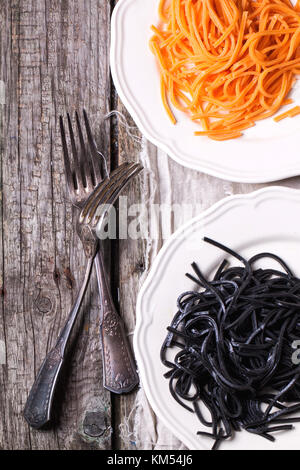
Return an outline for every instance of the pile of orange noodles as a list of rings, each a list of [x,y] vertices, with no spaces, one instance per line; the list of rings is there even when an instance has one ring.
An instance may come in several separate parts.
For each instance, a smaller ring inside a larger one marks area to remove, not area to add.
[[[198,135],[206,135],[215,140],[225,140],[242,136],[241,131],[254,125],[255,121],[274,115],[282,106],[292,102],[287,96],[295,80],[295,75],[300,73],[300,0],[295,7],[290,0],[160,0],[159,8],[160,24],[152,27],[154,34],[150,41],[150,46],[158,61],[161,74],[161,94],[164,106],[172,122],[176,123],[171,106],[189,114],[191,119],[201,124],[204,131],[194,133]]]

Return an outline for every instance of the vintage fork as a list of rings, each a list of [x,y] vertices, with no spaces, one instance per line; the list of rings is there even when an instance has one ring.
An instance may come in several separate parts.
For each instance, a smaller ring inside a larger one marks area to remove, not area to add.
[[[91,207],[84,216],[80,215],[77,228],[78,233],[83,243],[84,250],[88,260],[84,282],[66,323],[59,337],[55,346],[45,358],[28,398],[24,412],[25,418],[32,427],[41,428],[50,420],[53,397],[59,374],[63,364],[67,345],[87,286],[95,255],[98,262],[98,269],[97,273],[100,278],[104,304],[101,321],[103,330],[108,320],[108,333],[115,332],[106,342],[106,350],[108,355],[111,347],[116,349],[116,342],[122,351],[122,356],[118,365],[125,363],[126,368],[125,373],[129,374],[130,386],[126,383],[128,391],[136,385],[138,381],[135,364],[130,352],[122,321],[115,311],[112,311],[114,322],[112,323],[107,307],[113,305],[103,265],[101,253],[98,249],[98,240],[91,229],[95,221],[95,210],[101,202],[105,208],[113,203],[127,183],[143,168],[139,165],[125,163],[119,167],[108,177],[97,185],[85,202]],[[85,208],[85,204],[81,201],[81,207]],[[97,205],[91,203],[95,199]],[[104,341],[107,335],[103,334]],[[67,178],[71,177],[69,172]]]

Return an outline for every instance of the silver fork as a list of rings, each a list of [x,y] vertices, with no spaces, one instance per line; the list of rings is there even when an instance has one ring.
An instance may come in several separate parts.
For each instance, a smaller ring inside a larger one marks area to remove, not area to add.
[[[61,120],[61,130],[63,139],[64,155],[67,180],[73,204],[79,205],[82,209],[77,224],[77,231],[82,241],[85,253],[88,260],[84,281],[67,321],[59,336],[55,346],[46,357],[40,369],[25,406],[24,415],[28,423],[35,428],[41,428],[50,421],[54,392],[64,360],[66,348],[85,293],[94,259],[95,257],[99,288],[102,302],[101,322],[102,344],[104,359],[104,369],[106,380],[106,388],[111,382],[112,388],[116,385],[116,393],[129,392],[138,382],[135,363],[130,351],[122,320],[117,313],[112,300],[101,253],[99,249],[99,241],[95,235],[94,228],[105,215],[96,211],[99,205],[107,210],[107,206],[113,204],[121,192],[131,179],[141,171],[141,165],[125,163],[112,172],[110,176],[102,179],[99,163],[96,158],[98,154],[90,132],[88,120],[85,113],[85,120],[90,148],[93,149],[93,161],[87,159],[88,152],[81,153],[81,160],[74,160],[78,155],[75,151],[75,141],[70,119],[68,116],[74,162],[72,166],[68,153],[62,119]],[[80,123],[78,115],[76,117],[80,142],[84,145]],[[91,169],[97,164],[100,171],[96,169],[92,176]],[[95,186],[98,179],[102,180]]]

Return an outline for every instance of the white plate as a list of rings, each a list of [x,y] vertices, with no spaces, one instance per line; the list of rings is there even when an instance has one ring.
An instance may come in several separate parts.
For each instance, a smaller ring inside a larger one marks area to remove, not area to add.
[[[177,126],[172,125],[162,106],[160,95],[159,73],[155,59],[148,47],[148,42],[151,36],[150,26],[158,22],[158,0],[119,0],[112,16],[111,53],[111,70],[116,88],[123,102],[131,114],[141,131],[149,140],[167,153],[180,164],[231,181],[254,183],[274,181],[300,174],[299,134],[300,130],[300,116],[275,123],[272,118],[259,122],[253,128],[246,130],[243,137],[226,142],[215,142],[206,137],[196,137],[192,133],[200,127],[191,121],[185,114],[179,111],[175,113],[178,119]],[[291,94],[296,103],[300,104],[300,88],[298,80]]]
[[[210,276],[224,258],[224,253],[202,241],[204,235],[212,238],[236,250],[244,256],[249,257],[259,252],[270,251],[276,253],[286,261],[299,277],[300,273],[300,191],[286,188],[269,187],[247,195],[238,195],[224,199],[177,231],[168,241],[158,255],[138,297],[137,306],[137,324],[134,339],[134,347],[142,382],[152,408],[165,425],[190,449],[209,449],[212,444],[211,440],[196,435],[197,431],[203,428],[195,415],[185,410],[171,397],[168,387],[168,380],[162,376],[168,370],[160,362],[160,349],[166,334],[166,329],[176,312],[176,301],[179,295],[186,290],[194,289],[194,283],[185,277],[185,272],[191,272],[190,264],[194,261],[198,262],[203,273]],[[237,433],[233,439],[223,443],[222,449],[299,449],[300,423],[295,430],[277,433],[275,443],[268,442],[263,438],[244,431]]]

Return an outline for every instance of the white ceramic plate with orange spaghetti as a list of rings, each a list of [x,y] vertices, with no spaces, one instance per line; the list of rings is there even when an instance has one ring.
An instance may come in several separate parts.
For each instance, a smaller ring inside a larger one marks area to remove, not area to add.
[[[277,123],[273,121],[273,116],[256,122],[254,126],[243,131],[243,135],[238,138],[222,141],[216,141],[206,136],[197,136],[193,133],[203,130],[199,122],[193,121],[187,113],[172,107],[172,111],[177,121],[176,125],[172,124],[164,108],[161,97],[161,84],[159,64],[150,50],[149,43],[152,36],[151,25],[158,25],[160,20],[158,12],[159,0],[119,0],[112,16],[111,55],[111,69],[115,85],[123,102],[146,138],[159,147],[180,164],[220,178],[239,182],[258,183],[274,181],[300,174],[299,132],[300,128],[300,115],[285,119]],[[300,83],[297,79],[287,97],[295,102],[284,106],[278,110],[277,116],[293,107],[300,104]]]

